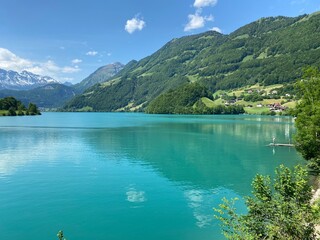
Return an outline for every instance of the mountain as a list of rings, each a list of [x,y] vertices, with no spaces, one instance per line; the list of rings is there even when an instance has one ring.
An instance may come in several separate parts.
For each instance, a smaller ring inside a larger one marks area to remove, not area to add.
[[[106,65],[106,66],[101,67],[98,69],[93,73],[79,83],[75,85],[74,84],[74,88],[79,92],[83,92],[86,89],[98,83],[105,82],[107,81],[115,75],[124,68],[124,65],[118,62],[115,63]]]
[[[73,83],[66,81],[63,83],[62,82],[63,85],[71,87],[72,85],[73,87]]]
[[[23,71],[20,73],[11,70],[7,71],[3,69],[0,69],[0,89],[22,90],[25,90],[34,88],[45,85],[51,83],[58,83],[60,82],[52,78],[47,76],[41,76],[27,71]]]
[[[64,105],[66,101],[70,100],[71,98],[75,96],[75,92],[73,88],[57,83],[47,84],[47,85],[32,89],[28,90],[19,90],[21,91],[13,90],[0,90],[0,98],[11,96],[19,100],[26,105],[30,102],[35,103],[38,107],[43,108],[56,108],[60,107]]]
[[[242,27],[230,34],[226,35],[211,31],[200,34],[174,39],[166,44],[155,53],[139,61],[132,61],[126,65],[122,71],[108,81],[92,86],[83,93],[70,101],[64,108],[68,110],[90,109],[94,111],[130,111],[145,110],[150,102],[166,92],[174,90],[191,83],[196,82],[206,87],[209,91],[214,92],[220,89],[231,89],[258,83],[265,85],[293,82],[301,77],[303,68],[311,65],[320,66],[320,13],[316,13],[309,15],[304,15],[292,18],[288,17],[275,17],[263,18]]]

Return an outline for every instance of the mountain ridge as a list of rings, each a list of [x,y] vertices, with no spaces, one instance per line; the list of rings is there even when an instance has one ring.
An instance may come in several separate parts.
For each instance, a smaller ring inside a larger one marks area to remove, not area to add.
[[[80,82],[80,83],[75,84],[74,87],[78,92],[82,92],[86,89],[98,83],[105,82],[107,81],[123,69],[125,65],[119,62],[115,62],[115,63],[108,64],[98,68],[98,69],[91,74]]]
[[[48,76],[43,76],[35,74],[25,70],[19,73],[19,72],[11,70],[0,69],[0,89],[21,90],[26,90],[52,83],[60,83],[60,82]]]
[[[21,101],[26,105],[30,102],[35,103],[38,107],[43,108],[56,108],[60,107],[68,100],[75,96],[76,94],[75,90],[71,87],[62,84],[56,83],[52,83],[46,85],[31,89],[25,90],[16,90],[4,89],[0,90],[0,98],[11,96]]]
[[[273,17],[263,18],[242,27],[227,35],[222,34],[212,31],[171,40],[156,52],[149,56],[138,61],[134,61],[106,83],[101,83],[93,86],[81,95],[73,99],[66,105],[64,109],[75,110],[88,107],[95,111],[142,110],[154,99],[167,91],[192,82],[197,82],[214,92],[220,89],[231,89],[258,83],[266,85],[287,83],[292,82],[301,77],[303,67],[311,65],[320,66],[320,14],[315,14],[292,17]]]

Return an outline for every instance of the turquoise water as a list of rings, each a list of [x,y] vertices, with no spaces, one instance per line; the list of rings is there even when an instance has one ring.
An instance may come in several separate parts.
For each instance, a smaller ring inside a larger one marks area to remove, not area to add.
[[[250,194],[250,183],[256,173],[273,174],[275,167],[282,163],[291,166],[303,162],[294,149],[265,147],[275,135],[277,142],[289,143],[294,131],[292,118],[244,116],[180,116],[115,113],[45,113],[41,116],[9,117],[0,117],[0,239],[28,240],[33,239],[55,239],[58,231],[63,229],[67,239],[118,240],[134,239],[145,240],[196,240],[223,239],[220,233],[219,224],[214,218],[213,207],[217,207],[223,197],[240,197]],[[239,207],[243,212],[243,204],[239,203]]]

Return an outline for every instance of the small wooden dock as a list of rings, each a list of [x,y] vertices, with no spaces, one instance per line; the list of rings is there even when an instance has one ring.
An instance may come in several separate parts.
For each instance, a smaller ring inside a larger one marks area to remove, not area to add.
[[[270,143],[266,146],[274,147],[278,147],[276,146],[283,147],[294,147],[294,144],[279,143]]]

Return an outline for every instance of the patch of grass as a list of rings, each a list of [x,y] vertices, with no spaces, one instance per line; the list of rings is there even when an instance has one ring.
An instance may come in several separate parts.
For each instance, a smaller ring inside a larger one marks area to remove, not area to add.
[[[201,101],[208,107],[211,108],[215,106],[216,104],[211,99],[204,97],[200,99],[202,100]]]
[[[269,108],[265,107],[245,107],[244,109],[246,113],[250,114],[259,115],[263,114],[270,113],[270,112]]]
[[[88,106],[87,106],[85,107],[84,107],[80,109],[76,110],[79,112],[89,112],[93,111],[93,108]]]
[[[225,101],[222,99],[220,98],[218,99],[214,101],[213,100],[214,105],[224,105]]]
[[[6,116],[8,112],[7,110],[0,110],[0,116]]]
[[[192,83],[197,81],[198,79],[199,78],[195,75],[186,75],[190,81],[191,83],[192,81]]]
[[[276,103],[281,103],[282,99],[263,99],[265,100],[258,102],[261,103],[263,105],[271,104]]]
[[[241,95],[243,92],[242,88],[241,90],[237,90],[230,92],[232,93],[228,95],[232,96],[234,95],[238,97],[241,96]]]
[[[288,102],[282,105],[289,108],[295,108],[297,104],[297,102],[293,101],[292,102]]]
[[[117,79],[113,79],[113,80],[101,83],[101,86],[104,88],[116,83],[117,83],[122,79],[119,78],[115,78]]]
[[[238,36],[234,38],[234,40],[239,39],[245,39],[250,37],[249,34],[245,34]]]
[[[252,60],[253,59],[253,55],[249,55],[247,56],[244,58],[243,58],[242,62],[246,62]]]
[[[218,95],[221,95],[226,92],[222,90],[220,90],[216,91],[213,95],[214,97]]]
[[[149,76],[151,76],[155,73],[152,72],[148,72],[150,73],[145,73],[141,74],[142,77]]]
[[[143,69],[142,66],[140,66],[134,70],[133,73],[137,72]]]
[[[283,84],[275,84],[273,85],[265,86],[263,90],[265,90],[268,94],[272,89],[279,88],[283,87]]]

